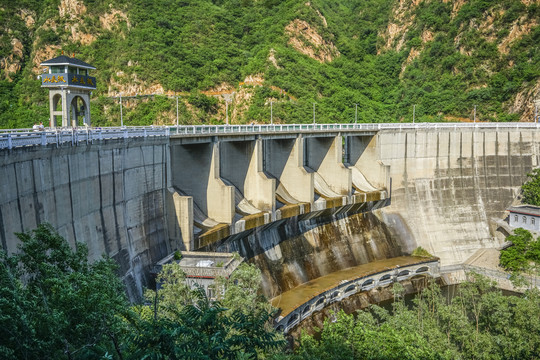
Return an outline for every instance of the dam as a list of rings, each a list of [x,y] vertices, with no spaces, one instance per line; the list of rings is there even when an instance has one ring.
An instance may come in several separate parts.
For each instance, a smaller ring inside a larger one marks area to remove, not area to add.
[[[419,245],[438,258],[443,269],[463,262],[479,249],[499,247],[504,240],[497,232],[496,223],[515,200],[528,172],[539,165],[538,126],[528,123],[444,124],[346,124],[154,127],[143,128],[58,130],[38,133],[7,131],[0,133],[0,235],[2,248],[10,252],[16,251],[17,239],[14,233],[34,229],[40,222],[50,222],[73,246],[77,242],[87,243],[92,260],[106,254],[118,262],[131,299],[137,299],[145,286],[151,283],[150,270],[159,260],[176,250],[237,252],[262,270],[265,295],[273,298],[309,281],[349,268],[408,255]]]

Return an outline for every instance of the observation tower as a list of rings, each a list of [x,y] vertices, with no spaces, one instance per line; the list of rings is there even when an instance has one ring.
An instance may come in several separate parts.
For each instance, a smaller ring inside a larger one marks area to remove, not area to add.
[[[78,59],[63,55],[43,62],[39,65],[49,67],[41,77],[42,81],[42,87],[49,88],[50,116],[50,127],[58,127],[58,122],[57,117],[61,117],[61,126],[66,127],[70,126],[75,127],[84,125],[91,126],[90,109],[90,97],[92,90],[96,89],[96,78],[89,75],[88,71],[97,69],[95,67]]]

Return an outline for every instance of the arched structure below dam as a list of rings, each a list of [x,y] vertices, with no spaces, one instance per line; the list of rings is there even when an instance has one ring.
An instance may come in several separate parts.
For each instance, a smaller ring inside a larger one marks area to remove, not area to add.
[[[404,127],[398,124],[363,128],[353,124],[320,126],[314,129],[302,126],[274,132],[257,127],[246,127],[250,131],[223,134],[220,127],[209,127],[173,136],[174,129],[156,135],[156,129],[137,130],[141,137],[131,138],[127,130],[120,130],[117,139],[107,140],[107,130],[91,131],[64,139],[62,133],[40,134],[34,142],[35,134],[22,134],[17,138],[0,136],[0,163],[0,238],[3,248],[11,252],[16,251],[17,241],[13,233],[33,229],[39,222],[48,221],[71,243],[78,241],[88,244],[91,258],[98,258],[105,253],[118,261],[131,298],[135,300],[150,281],[149,270],[159,260],[176,249],[236,249],[259,265],[265,277],[265,288],[270,296],[332,271],[384,258],[406,255],[420,245],[439,258],[443,266],[462,263],[479,248],[500,246],[493,219],[500,219],[517,194],[528,172],[539,164],[538,131],[536,126],[527,124],[487,124],[465,125],[427,124]],[[18,140],[30,146],[13,147]]]

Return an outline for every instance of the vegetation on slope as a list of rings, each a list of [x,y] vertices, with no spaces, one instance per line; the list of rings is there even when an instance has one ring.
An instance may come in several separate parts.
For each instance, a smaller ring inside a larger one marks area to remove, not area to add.
[[[525,297],[505,296],[484,278],[472,273],[472,282],[461,284],[455,297],[448,298],[442,294],[438,286],[431,286],[415,299],[411,306],[406,306],[404,299],[398,299],[394,304],[391,312],[377,306],[372,306],[369,311],[361,311],[355,316],[338,313],[332,321],[326,321],[319,340],[309,336],[303,336],[295,356],[286,357],[290,359],[421,359],[537,359],[540,354],[540,319],[536,310],[540,304],[540,295],[537,290],[528,292]]]
[[[507,237],[507,241],[511,242],[513,245],[501,251],[500,258],[500,264],[504,269],[512,274],[510,278],[515,285],[519,286],[526,285],[534,287],[536,284],[536,277],[540,276],[540,239],[534,239],[531,233],[527,230],[519,228],[514,230],[513,234]],[[532,281],[525,278],[524,275],[528,275]]]
[[[236,307],[226,308],[218,301],[210,302],[202,290],[192,290],[185,284],[183,275],[176,264],[167,267],[161,277],[165,282],[161,290],[149,294],[148,304],[131,307],[127,302],[123,285],[115,273],[117,266],[111,259],[104,259],[89,265],[87,258],[87,247],[79,242],[75,250],[48,225],[40,225],[35,231],[17,235],[21,241],[20,253],[9,256],[0,250],[0,357],[4,359],[236,359],[252,359],[275,349],[281,349],[285,342],[268,325],[271,314],[265,302],[251,295],[261,284],[249,283],[255,287],[240,288],[234,284],[224,288],[226,301],[229,288],[234,292]],[[253,275],[253,266],[243,265],[236,276],[241,279]]]
[[[270,308],[266,301],[257,295],[260,285],[260,272],[252,265],[243,264],[229,280],[223,279],[218,284],[224,288],[221,300],[210,302],[201,291],[191,289],[184,283],[184,276],[176,264],[165,266],[159,277],[163,284],[157,292],[147,291],[145,304],[130,306],[127,302],[121,281],[115,274],[116,266],[109,258],[88,264],[86,246],[78,243],[75,250],[48,225],[40,225],[35,231],[18,235],[21,242],[18,253],[9,256],[0,251],[0,357],[8,359],[248,359],[265,358],[277,360],[294,359],[537,359],[540,353],[540,294],[535,290],[529,290],[524,297],[504,296],[485,279],[473,274],[472,282],[461,284],[453,299],[442,295],[439,286],[433,285],[418,295],[410,307],[404,303],[401,284],[394,284],[395,300],[392,313],[375,306],[354,316],[337,313],[335,319],[326,322],[319,339],[303,335],[294,354],[284,351],[285,341],[269,326]]]
[[[235,123],[269,122],[271,100],[274,120],[282,122],[311,122],[314,102],[317,122],[353,122],[357,103],[359,122],[411,121],[413,104],[419,121],[428,121],[471,117],[475,104],[479,120],[532,120],[532,102],[540,89],[540,29],[538,25],[540,7],[537,2],[504,0],[475,0],[448,2],[439,0],[382,0],[329,2],[314,0],[309,2],[264,0],[215,0],[135,1],[85,0],[14,1],[3,0],[0,6],[0,59],[4,76],[0,82],[0,127],[30,126],[35,120],[47,120],[47,94],[36,77],[40,70],[38,64],[64,51],[97,66],[98,89],[94,93],[92,115],[95,125],[119,125],[119,101],[112,96],[160,93],[180,96],[180,123],[224,122],[225,94],[231,94],[230,119]],[[133,98],[123,103],[128,125],[176,123],[176,103],[171,98]]]

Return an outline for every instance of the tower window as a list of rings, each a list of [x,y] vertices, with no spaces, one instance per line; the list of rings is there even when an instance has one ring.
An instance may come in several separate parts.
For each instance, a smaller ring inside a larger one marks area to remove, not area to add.
[[[55,74],[56,73],[64,73],[65,68],[62,66],[51,66],[51,73]]]

